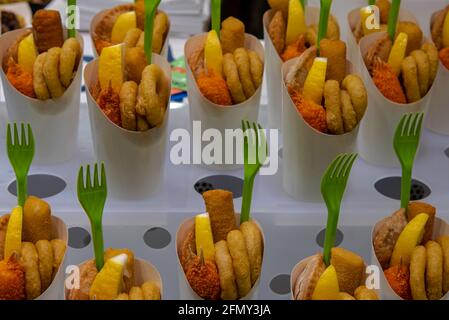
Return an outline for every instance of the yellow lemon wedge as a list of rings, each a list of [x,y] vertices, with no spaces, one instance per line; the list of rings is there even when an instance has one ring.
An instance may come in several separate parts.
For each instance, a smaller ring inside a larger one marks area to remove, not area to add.
[[[4,246],[5,246],[4,256],[7,260],[13,253],[20,254],[21,250],[22,236],[23,212],[22,207],[18,206],[12,210],[9,220],[6,232],[5,242]]]
[[[443,27],[443,36],[442,34],[443,40],[443,47],[445,48],[449,47],[449,11],[446,15]]]
[[[412,253],[415,247],[419,245],[422,240],[425,231],[425,227],[427,222],[429,218],[429,214],[421,213],[416,216],[409,222],[401,233],[395,245],[390,263],[390,266],[395,266],[400,264],[408,266],[410,263]]]
[[[109,84],[111,84],[112,88],[119,92],[124,81],[124,68],[123,64],[124,54],[124,44],[118,44],[118,45],[107,47],[102,50],[99,60],[98,71],[98,75],[101,89],[105,89],[109,87]]]
[[[117,19],[112,29],[111,36],[111,42],[115,44],[122,43],[126,35],[129,30],[137,27],[136,16],[136,12],[134,11],[130,11],[120,15]]]
[[[34,63],[37,57],[37,50],[35,45],[34,40],[33,34],[31,34],[26,37],[20,42],[17,50],[17,54],[18,64],[25,69],[28,73],[33,74],[33,69]]]
[[[95,278],[93,282],[89,292],[89,296],[90,300],[114,300],[121,292],[124,272],[128,257],[126,254],[121,254],[106,261],[102,269],[98,273]]]
[[[305,99],[313,101],[319,105],[321,105],[324,89],[326,77],[327,65],[327,58],[321,58],[319,57],[315,59],[307,77],[304,85],[303,94]]]
[[[405,32],[401,32],[397,37],[394,43],[391,51],[389,56],[388,63],[394,70],[396,74],[396,75],[400,75],[402,63],[405,57],[408,41],[408,36]]]
[[[213,71],[221,76],[223,75],[222,70],[223,66],[223,55],[220,41],[217,34],[215,30],[211,30],[207,35],[204,52],[205,58],[205,64],[208,71],[209,72]]]
[[[362,7],[360,10],[360,14],[363,31],[363,34],[366,35],[377,32],[380,30],[380,25],[377,25],[376,20],[375,14],[369,5],[368,7]]]
[[[341,300],[340,291],[337,274],[336,269],[331,264],[323,273],[320,277],[315,288],[312,296],[312,300]]]
[[[205,213],[206,214],[200,214],[195,217],[195,232],[196,250],[198,253],[202,250],[205,259],[211,261],[215,261],[215,248],[212,231],[210,219],[209,214]]]
[[[298,0],[290,0],[289,5],[288,18],[286,36],[286,41],[287,45],[294,43],[297,41],[301,34],[305,34],[307,31],[304,9],[300,1]]]

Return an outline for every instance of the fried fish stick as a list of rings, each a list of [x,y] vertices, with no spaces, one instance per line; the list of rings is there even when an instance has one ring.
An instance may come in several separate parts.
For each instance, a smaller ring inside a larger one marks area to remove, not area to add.
[[[136,112],[135,107],[136,105],[138,86],[134,81],[128,81],[122,84],[120,95],[120,109],[121,113],[122,127],[127,130],[136,131],[137,127]]]
[[[427,296],[429,300],[439,300],[443,295],[443,253],[441,247],[438,243],[433,241],[426,242],[426,286]]]
[[[203,197],[205,204],[207,213],[209,213],[214,241],[215,243],[222,240],[226,240],[229,232],[237,228],[236,224],[233,200],[233,195],[231,192],[223,190],[211,190],[203,193]]]
[[[244,237],[249,259],[250,264],[251,276],[251,281],[252,287],[256,283],[260,276],[261,271],[262,267],[263,253],[263,241],[261,233],[257,225],[253,221],[248,221],[241,224],[240,229]]]
[[[230,17],[222,22],[222,26],[220,34],[220,39],[223,51],[223,53],[229,53],[233,54],[236,49],[244,47],[245,39],[245,25],[239,20],[233,17]]]
[[[226,240],[221,240],[215,244],[215,260],[219,272],[221,291],[221,296],[222,300],[238,300],[238,291],[235,278],[232,258],[229,252],[228,246]]]
[[[46,59],[45,60],[43,70],[44,78],[52,98],[57,98],[61,97],[64,93],[64,88],[61,83],[59,77],[59,67],[61,51],[61,48],[55,47],[48,50]]]
[[[145,282],[141,287],[143,295],[144,300],[161,300],[161,294],[159,286],[154,282],[148,281],[149,282]]]
[[[442,249],[443,253],[443,292],[444,294],[448,292],[449,292],[449,236],[440,236],[437,241],[440,245]]]
[[[35,42],[37,48],[39,53],[45,52],[52,48],[57,47],[62,47],[64,40],[63,33],[63,29],[61,19],[59,11],[51,10],[39,10],[34,14],[32,23]]]
[[[223,58],[223,71],[225,78],[227,84],[233,100],[235,104],[239,104],[245,101],[246,99],[241,82],[239,77],[238,68],[234,61],[234,56],[230,53],[226,53]]]
[[[23,242],[22,245],[20,262],[25,271],[26,287],[25,285],[27,300],[33,300],[41,294],[41,282],[39,270],[39,259],[38,254],[35,247],[32,243],[28,242]]]
[[[59,69],[60,79],[63,86],[67,88],[70,84],[73,78],[74,73],[79,62],[81,55],[81,47],[79,41],[75,38],[68,38],[64,43],[61,50],[60,57]]]
[[[234,51],[234,59],[237,65],[239,72],[240,80],[242,84],[245,95],[248,99],[253,96],[256,90],[251,76],[250,65],[250,61],[247,50],[243,48],[239,48]]]
[[[424,97],[427,93],[429,89],[430,85],[430,65],[429,58],[425,52],[421,50],[416,50],[411,53],[411,56],[415,59],[417,67],[418,73],[418,79],[420,90],[421,96]]]
[[[136,286],[134,287],[132,287],[129,293],[129,300],[144,300],[143,292],[141,288]]]
[[[45,100],[50,99],[50,94],[48,90],[43,71],[45,61],[47,56],[47,52],[45,52],[41,54],[36,58],[33,68],[33,84],[35,93],[37,98],[41,100]]]
[[[321,57],[327,58],[328,60],[326,79],[329,80],[335,80],[341,83],[344,79],[346,75],[346,45],[344,41],[338,40],[333,40],[323,39],[320,43],[320,51]]]
[[[236,281],[240,298],[245,297],[250,291],[252,287],[251,282],[251,277],[250,264],[243,234],[240,230],[234,230],[229,233],[227,237],[227,241],[229,249],[233,262],[234,273],[236,278]]]
[[[142,33],[142,32],[143,31],[138,28],[132,28],[127,32],[123,41],[124,45],[128,48],[131,48],[136,47],[137,44]]]
[[[410,265],[410,284],[413,300],[427,300],[426,289],[425,277],[426,269],[426,250],[424,246],[418,246],[414,248],[412,253]]]
[[[59,239],[54,239],[50,241],[52,246],[53,252],[53,274],[52,278],[54,278],[59,269],[60,266],[64,258],[66,249],[66,244],[63,240]]]
[[[54,259],[53,254],[53,249],[50,241],[46,240],[39,240],[35,245],[39,258],[39,270],[41,282],[41,289],[43,293],[50,285],[52,281]]]
[[[256,89],[259,88],[262,83],[263,79],[263,74],[264,66],[259,56],[255,51],[249,50],[248,49],[248,54],[250,62],[250,70],[252,78],[254,84]]]
[[[344,127],[343,123],[341,106],[340,91],[340,87],[338,81],[334,80],[329,80],[325,82],[324,92],[327,124],[329,132],[337,135],[344,134]]]

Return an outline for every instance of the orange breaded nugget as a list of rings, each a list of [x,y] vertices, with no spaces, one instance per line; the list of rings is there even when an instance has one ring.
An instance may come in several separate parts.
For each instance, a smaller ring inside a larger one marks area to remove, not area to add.
[[[25,272],[24,270],[14,256],[12,256],[7,260],[0,261],[0,300],[25,300]]]
[[[204,96],[206,98],[213,103],[220,105],[228,106],[233,105],[230,92],[226,82],[221,76],[212,72],[208,74],[202,72],[197,78],[197,83],[200,91]]]
[[[318,131],[323,133],[327,133],[328,131],[326,115],[326,111],[322,106],[317,104],[312,101],[306,100],[302,95],[300,91],[295,89],[290,88],[289,92],[292,99],[297,109],[301,114],[304,120],[313,128]]]
[[[222,240],[226,240],[228,233],[236,228],[235,211],[234,212],[233,196],[232,192],[227,191],[223,190],[211,190],[203,193],[203,198],[205,202],[206,209],[209,214],[211,222],[212,231],[215,243]]]
[[[407,209],[407,217],[408,221],[410,221],[420,214],[425,213],[429,215],[422,241],[423,244],[432,239],[434,224],[436,213],[436,208],[429,204],[422,202],[410,202]]]
[[[62,47],[63,43],[64,43],[63,30],[61,19],[59,12],[54,10],[42,10],[37,11],[34,15],[32,24],[35,43],[39,53],[45,52],[54,47]]]
[[[34,89],[32,74],[28,72],[18,64],[11,58],[8,63],[7,77],[13,87],[21,93],[31,98],[35,98],[35,94]]]

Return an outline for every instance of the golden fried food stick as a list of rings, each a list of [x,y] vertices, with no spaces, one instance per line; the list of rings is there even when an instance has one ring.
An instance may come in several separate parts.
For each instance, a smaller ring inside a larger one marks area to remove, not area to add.
[[[239,104],[245,101],[246,99],[241,82],[239,77],[238,68],[231,53],[226,53],[223,58],[223,71],[227,85],[228,85],[234,104]]]
[[[139,84],[141,82],[142,76],[143,71],[148,64],[145,53],[143,49],[139,47],[133,48],[127,48],[125,55],[125,72],[128,80],[133,81]]]
[[[52,246],[53,252],[53,273],[52,278],[54,278],[59,269],[60,266],[64,258],[66,250],[66,244],[63,240],[59,239],[54,239],[50,241]]]
[[[48,90],[43,71],[45,61],[47,56],[47,52],[44,52],[39,55],[36,59],[33,68],[33,84],[35,93],[37,98],[41,100],[45,100],[50,99],[50,94]]]
[[[256,89],[258,89],[261,85],[263,80],[263,76],[264,66],[262,61],[259,56],[256,52],[252,50],[248,50],[248,54],[250,63],[250,70],[253,82]]]
[[[421,50],[423,50],[427,55],[429,59],[430,67],[430,86],[432,85],[435,80],[438,71],[439,65],[439,56],[437,48],[433,44],[429,43],[425,43],[422,47]]]
[[[65,90],[60,81],[59,76],[59,67],[61,51],[61,48],[55,47],[48,50],[46,59],[45,60],[43,70],[44,78],[52,98],[58,98],[63,95]]]
[[[129,295],[126,293],[123,293],[119,294],[115,300],[129,300]]]
[[[32,23],[35,42],[37,48],[39,53],[45,52],[52,48],[57,47],[62,47],[64,40],[63,33],[63,29],[61,19],[59,11],[51,10],[39,10],[34,14]]]
[[[402,31],[408,35],[408,39],[406,52],[406,56],[410,54],[412,51],[420,49],[423,41],[423,33],[419,26],[415,23],[410,21],[402,21],[398,23],[396,34],[397,37]]]
[[[222,26],[220,34],[220,39],[222,47],[223,53],[229,53],[233,54],[235,50],[239,48],[243,48],[245,43],[245,25],[238,18],[230,17],[222,22]]]
[[[345,131],[346,132],[350,132],[356,127],[358,123],[357,119],[357,115],[352,104],[351,98],[349,94],[346,90],[341,90],[340,94],[341,100],[342,111],[342,115]]]
[[[4,258],[5,243],[6,235],[7,228],[9,220],[9,215],[5,215],[0,217],[0,260],[1,262]]]
[[[107,248],[104,254],[104,260],[106,261],[112,258],[121,254],[126,254],[128,258],[126,265],[126,268],[124,272],[124,287],[127,291],[131,289],[135,282],[134,265],[135,263],[134,254],[131,250],[124,248],[125,249],[121,249]]]
[[[163,48],[165,38],[168,31],[169,25],[169,19],[167,15],[163,12],[159,11],[156,16],[154,22],[153,37],[152,50],[155,54],[156,53],[160,54]]]
[[[250,264],[245,242],[243,234],[240,230],[232,230],[227,236],[227,240],[228,246],[233,262],[234,273],[236,278],[236,281],[240,298],[244,297],[250,292],[252,287],[251,282],[251,277]]]
[[[238,68],[240,80],[242,84],[245,95],[248,99],[254,95],[256,90],[251,76],[250,67],[250,62],[247,50],[243,48],[239,48],[234,51],[234,59]]]
[[[427,300],[426,289],[426,282],[425,278],[426,268],[426,248],[423,246],[418,246],[414,248],[412,253],[410,265],[410,284],[413,300]]]
[[[441,246],[435,241],[430,241],[425,244],[426,250],[426,286],[427,296],[429,300],[439,300],[443,295],[443,254]]]
[[[131,48],[136,47],[137,44],[142,33],[142,32],[143,31],[138,28],[132,28],[127,32],[123,41],[124,45],[128,48]]]
[[[418,77],[418,68],[415,59],[411,56],[407,56],[403,61],[401,66],[404,84],[406,91],[407,98],[409,103],[418,102],[421,98],[420,87]]]
[[[331,256],[331,264],[335,269],[337,273],[339,286],[341,291],[346,292],[353,295],[355,291],[361,284],[365,275],[365,264],[362,258],[356,254],[348,250],[341,248],[337,247],[332,249]]]
[[[163,121],[169,97],[169,85],[164,73],[160,67],[154,64],[151,64],[145,68],[142,74],[142,79],[139,88],[136,109],[137,113],[143,116],[145,116],[149,124],[154,127],[160,125]]]
[[[342,88],[347,91],[351,98],[352,104],[357,115],[357,121],[360,122],[364,115],[368,105],[368,96],[367,91],[362,79],[358,75],[354,74],[350,74],[343,80],[342,84]]]
[[[283,15],[281,11],[277,11],[273,17],[268,27],[268,32],[275,48],[278,53],[281,55],[284,50],[285,46],[286,24]]]
[[[342,116],[341,104],[340,91],[340,87],[338,81],[334,80],[329,80],[325,82],[324,92],[326,115],[327,126],[330,133],[338,135],[344,134],[344,126]]]
[[[205,204],[207,213],[209,213],[214,241],[215,243],[222,240],[226,240],[229,232],[237,228],[236,223],[232,192],[227,191],[223,190],[212,190],[203,193],[203,197]]]
[[[32,243],[28,242],[23,242],[22,245],[20,262],[25,271],[26,285],[26,295],[28,300],[33,300],[41,294],[41,282],[39,270],[39,257],[35,247]]]
[[[443,253],[443,294],[446,294],[449,290],[449,236],[442,236],[437,239],[437,241],[441,246]]]
[[[411,53],[411,56],[415,59],[417,67],[418,73],[418,81],[420,89],[420,93],[423,98],[427,93],[429,89],[430,85],[430,63],[429,59],[427,55],[424,51],[420,50],[416,50]]]
[[[60,57],[59,69],[60,79],[63,86],[67,88],[70,84],[72,80],[78,64],[81,57],[81,47],[79,41],[75,38],[68,38],[64,43],[61,50]]]
[[[429,204],[422,202],[416,201],[412,201],[414,202],[410,202],[407,208],[407,217],[408,221],[412,220],[418,215],[422,213],[426,213],[429,217],[425,227],[425,231],[423,236],[422,243],[425,243],[433,238],[434,223],[436,214],[436,208]]]
[[[26,201],[23,210],[23,241],[26,241],[34,243],[40,240],[51,240],[52,223],[51,212],[51,207],[47,202],[43,200],[33,196],[29,196]]]
[[[50,285],[52,281],[54,259],[53,254],[53,249],[50,241],[46,240],[39,240],[35,245],[39,258],[39,270],[41,282],[41,289],[43,293]]]
[[[136,110],[137,93],[138,89],[138,85],[133,81],[128,81],[122,84],[120,95],[120,108],[122,124],[123,128],[128,130],[135,131],[137,130]]]
[[[143,295],[144,300],[161,300],[161,294],[159,286],[154,282],[148,281],[149,282],[145,282],[141,287]]]
[[[369,289],[365,286],[361,286],[357,288],[354,293],[356,301],[357,300],[379,300],[379,298],[375,290]]]
[[[235,278],[232,258],[229,252],[229,249],[226,240],[221,240],[215,244],[215,261],[217,265],[218,270],[220,279],[221,293],[221,300],[238,300],[238,291]]]
[[[251,281],[252,287],[256,283],[260,276],[262,267],[263,255],[263,247],[264,247],[262,235],[257,225],[253,221],[248,221],[241,224],[240,229],[244,237],[249,259],[250,264],[251,276]]]
[[[146,119],[146,117],[141,115],[137,114],[137,131],[142,132],[148,131],[151,127]]]
[[[326,39],[333,40],[339,40],[340,38],[340,28],[336,18],[332,15],[329,18],[328,30],[327,32]],[[309,45],[314,46],[318,43],[316,43],[318,32],[318,26],[319,25],[315,24],[308,27],[306,36],[307,42]]]
[[[143,292],[141,288],[136,286],[135,286],[131,288],[129,292],[129,300],[144,300]]]
[[[340,84],[346,76],[346,43],[340,40],[333,40],[323,39],[320,43],[320,51],[321,57],[327,58],[328,62],[327,67],[326,80],[337,80]]]

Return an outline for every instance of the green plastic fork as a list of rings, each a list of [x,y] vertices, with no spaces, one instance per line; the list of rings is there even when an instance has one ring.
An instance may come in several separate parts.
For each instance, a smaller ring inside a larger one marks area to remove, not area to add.
[[[335,241],[341,205],[342,200],[344,195],[352,167],[359,154],[343,154],[338,156],[331,164],[323,176],[321,184],[321,192],[328,210],[328,215],[324,245],[324,261],[327,267],[330,265],[331,254],[331,250],[334,245]]]
[[[401,208],[407,209],[410,198],[412,175],[414,161],[420,141],[422,126],[424,115],[423,113],[411,113],[403,116],[396,130],[394,138],[394,149],[399,160],[402,168],[401,191]]]
[[[254,123],[251,124],[247,121],[242,121],[242,128],[244,136],[244,178],[241,213],[241,223],[245,222],[250,220],[250,213],[254,181],[257,174],[265,162],[267,158],[268,147],[264,131],[260,124]]]
[[[21,124],[20,140],[16,122],[13,126],[14,133],[12,135],[11,124],[8,123],[7,128],[7,154],[16,176],[17,193],[18,201],[18,205],[23,207],[27,197],[27,178],[30,167],[34,157],[35,149],[34,136],[30,124],[27,124],[28,140],[26,137],[25,128],[25,124]],[[14,135],[14,141],[12,140]]]
[[[145,0],[144,3],[145,10],[144,41],[144,51],[147,59],[147,63],[150,64],[152,63],[152,48],[153,40],[154,20],[156,15],[157,9],[161,1],[162,0]]]
[[[95,164],[94,169],[94,174],[93,179],[91,179],[90,166],[87,164],[86,175],[86,181],[84,181],[84,169],[82,165],[79,170],[77,188],[78,199],[82,207],[90,220],[93,240],[95,257],[97,270],[101,270],[104,264],[104,246],[103,235],[102,220],[103,212],[107,196],[106,174],[105,173],[104,164],[101,164],[101,179],[99,181],[98,164]]]

